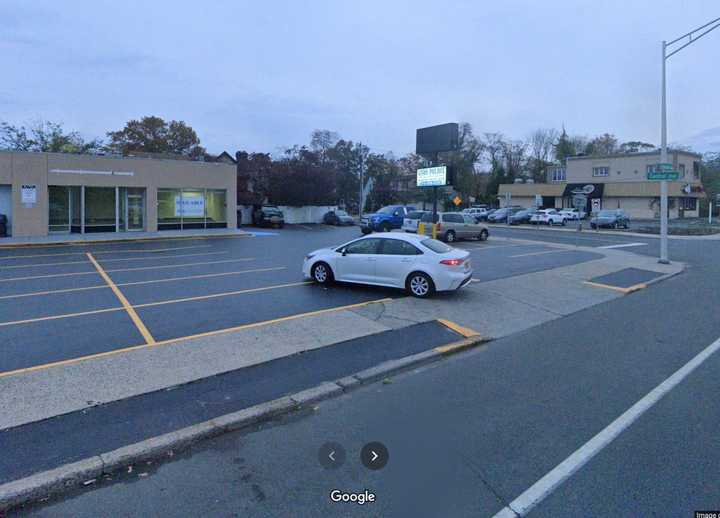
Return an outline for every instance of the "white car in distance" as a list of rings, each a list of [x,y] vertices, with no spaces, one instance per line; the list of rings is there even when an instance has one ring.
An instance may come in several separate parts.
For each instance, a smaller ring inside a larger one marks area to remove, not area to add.
[[[468,251],[457,249],[423,235],[399,233],[368,235],[336,247],[315,250],[306,256],[303,265],[303,275],[319,284],[329,284],[336,281],[383,286],[404,289],[412,296],[424,298],[436,291],[447,291],[456,290],[468,284],[472,278],[473,272]]]
[[[581,215],[578,209],[574,208],[566,208],[559,211],[559,214],[563,216],[568,220],[576,221],[581,219]]]
[[[567,218],[559,213],[558,213],[556,209],[543,209],[538,211],[531,217],[530,222],[536,224],[544,224],[551,225],[555,224],[565,226]]]

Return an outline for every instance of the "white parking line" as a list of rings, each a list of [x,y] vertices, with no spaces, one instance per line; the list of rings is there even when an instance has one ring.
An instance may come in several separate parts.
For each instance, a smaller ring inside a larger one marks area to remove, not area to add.
[[[597,247],[598,248],[607,249],[611,249],[628,247],[647,246],[647,243],[626,243],[628,244],[623,244],[609,245]]]
[[[707,347],[641,399],[600,432],[573,453],[495,515],[495,518],[524,516],[552,492],[586,464],[668,393],[687,377],[698,367],[720,348],[720,338]]]

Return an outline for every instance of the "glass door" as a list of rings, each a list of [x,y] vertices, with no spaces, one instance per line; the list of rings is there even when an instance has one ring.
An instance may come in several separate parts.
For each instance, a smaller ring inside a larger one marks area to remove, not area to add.
[[[126,227],[127,231],[140,231],[144,230],[144,212],[145,208],[144,197],[144,189],[134,189],[128,188],[127,192],[126,211],[127,209],[126,220]]]

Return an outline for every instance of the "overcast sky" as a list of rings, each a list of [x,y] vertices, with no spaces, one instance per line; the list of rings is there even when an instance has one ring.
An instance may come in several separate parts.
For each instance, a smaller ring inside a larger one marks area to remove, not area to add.
[[[521,139],[536,127],[566,127],[568,132],[589,135],[612,132],[622,140],[639,139],[659,144],[660,40],[672,39],[720,15],[718,0],[479,0],[237,1],[51,1],[3,0],[0,4],[0,119],[15,123],[38,119],[57,120],[91,138],[122,127],[127,120],[153,114],[190,123],[211,153],[224,150],[275,151],[284,146],[306,143],[313,128],[333,129],[347,139],[360,140],[378,151],[412,152],[415,128],[450,121],[469,121],[477,132],[500,132]],[[720,58],[720,28],[669,60],[669,139],[680,142],[713,128],[720,142]]]

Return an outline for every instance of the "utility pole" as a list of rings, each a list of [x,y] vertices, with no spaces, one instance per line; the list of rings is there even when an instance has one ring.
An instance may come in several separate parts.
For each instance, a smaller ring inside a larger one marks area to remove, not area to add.
[[[667,164],[667,125],[666,102],[666,63],[669,58],[716,28],[720,27],[720,17],[709,22],[669,42],[661,41],[662,62],[661,71],[662,75],[661,82],[661,149],[660,164]],[[659,263],[669,264],[668,253],[668,187],[667,180],[662,179],[660,187],[660,232],[661,238]],[[683,43],[672,51],[671,46]],[[695,34],[702,31],[699,35]]]
[[[358,145],[360,153],[360,159],[359,176],[360,182],[359,205],[359,216],[362,217],[364,206],[364,183],[363,164],[363,160],[362,143],[359,141]]]

